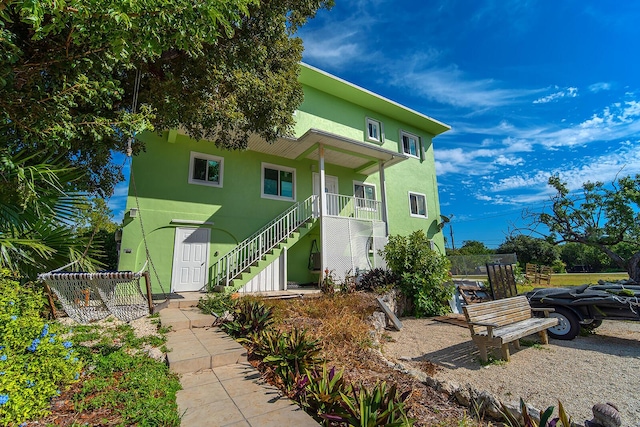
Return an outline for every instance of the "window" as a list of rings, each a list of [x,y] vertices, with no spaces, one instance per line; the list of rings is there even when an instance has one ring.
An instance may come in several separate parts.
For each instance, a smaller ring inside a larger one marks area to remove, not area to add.
[[[262,197],[267,198],[290,200],[295,200],[295,169],[263,163],[262,166]]]
[[[196,184],[207,185],[217,187],[222,187],[223,165],[223,158],[206,154],[194,152],[191,152],[190,160],[189,183]]]
[[[420,157],[420,139],[418,136],[405,132],[401,132],[402,149],[404,153],[414,157]]]
[[[411,216],[418,217],[427,218],[428,216],[426,206],[426,198],[424,194],[415,193],[409,192],[409,196],[410,212]]]
[[[374,142],[381,143],[383,142],[382,125],[379,121],[369,118],[366,119],[367,133],[367,139]]]
[[[375,210],[376,206],[376,189],[374,185],[354,181],[354,195],[357,199],[356,200],[356,207],[361,208]]]

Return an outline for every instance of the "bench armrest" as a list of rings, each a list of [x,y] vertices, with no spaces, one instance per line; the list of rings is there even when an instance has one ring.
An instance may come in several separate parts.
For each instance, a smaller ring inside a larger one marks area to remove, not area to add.
[[[499,327],[499,325],[494,323],[486,322],[469,322],[469,324],[480,326],[490,327],[495,328]]]
[[[544,312],[544,317],[549,317],[549,313],[552,312],[556,311],[555,310],[554,308],[531,308],[532,312]]]
[[[494,323],[484,322],[469,322],[470,325],[481,326],[483,326],[487,328],[487,335],[488,339],[493,339],[493,328],[496,328],[500,326]]]

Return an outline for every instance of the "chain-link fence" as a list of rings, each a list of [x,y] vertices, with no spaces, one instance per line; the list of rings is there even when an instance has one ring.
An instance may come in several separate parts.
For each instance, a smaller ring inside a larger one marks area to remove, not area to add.
[[[511,254],[498,254],[476,255],[461,255],[449,256],[447,257],[451,263],[451,273],[455,276],[484,275],[487,275],[486,264],[492,264],[496,263],[503,264],[516,264],[517,260],[516,253]]]

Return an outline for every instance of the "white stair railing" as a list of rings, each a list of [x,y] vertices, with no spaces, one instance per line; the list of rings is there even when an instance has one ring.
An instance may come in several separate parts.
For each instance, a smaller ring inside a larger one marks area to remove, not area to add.
[[[269,223],[240,243],[231,251],[222,257],[212,266],[212,286],[222,285],[228,286],[230,282],[286,238],[314,215],[314,209],[318,196],[312,195],[304,201],[293,205]]]

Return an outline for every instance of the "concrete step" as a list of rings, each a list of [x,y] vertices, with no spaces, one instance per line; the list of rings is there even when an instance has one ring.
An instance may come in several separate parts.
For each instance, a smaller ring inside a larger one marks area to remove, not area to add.
[[[195,372],[205,369],[211,369],[223,366],[236,364],[246,360],[247,353],[244,347],[232,339],[218,328],[214,327],[181,330],[168,333],[166,347],[170,350],[167,354],[168,363],[171,371],[180,374]]]
[[[159,311],[161,326],[170,327],[172,331],[177,331],[187,329],[208,327],[212,325],[215,319],[213,315],[204,314],[196,307],[189,307],[185,308],[166,308]]]

